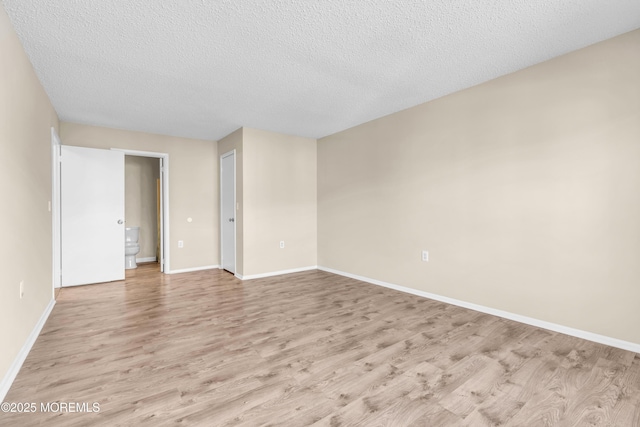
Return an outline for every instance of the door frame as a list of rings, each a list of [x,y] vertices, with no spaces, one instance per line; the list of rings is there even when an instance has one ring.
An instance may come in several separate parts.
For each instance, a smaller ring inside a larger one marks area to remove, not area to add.
[[[237,205],[236,207],[237,200],[236,187],[237,183],[236,170],[237,166],[236,155],[236,150],[234,149],[220,155],[219,166],[220,179],[219,177],[220,187],[219,189],[220,193],[220,269],[224,269],[224,247],[223,226],[224,222],[223,215],[223,199],[222,195],[223,191],[223,180],[222,163],[224,158],[233,155],[234,174],[233,175],[233,208],[234,216],[233,229],[234,227],[233,235],[234,257],[234,275],[238,275],[237,268]]]
[[[170,242],[169,200],[169,154],[167,153],[111,148],[111,150],[123,152],[126,155],[153,158],[159,159],[160,163],[161,208],[160,245],[160,251],[161,259],[158,260],[162,272],[166,274],[171,274],[170,263],[170,245],[165,243]]]
[[[51,126],[51,157],[52,165],[51,169],[52,173],[52,198],[49,208],[52,218],[52,286],[54,295],[56,289],[61,287],[61,205],[60,154],[61,140],[55,128]]]

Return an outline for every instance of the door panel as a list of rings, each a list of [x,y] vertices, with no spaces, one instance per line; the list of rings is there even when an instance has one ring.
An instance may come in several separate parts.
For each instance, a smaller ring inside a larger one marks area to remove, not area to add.
[[[222,267],[226,270],[232,273],[236,273],[235,260],[235,253],[236,249],[235,234],[236,207],[235,196],[235,153],[224,155],[221,159],[221,247]]]
[[[67,146],[63,145],[61,149],[61,202],[62,286],[70,286],[111,281],[124,280],[124,153],[116,151]]]

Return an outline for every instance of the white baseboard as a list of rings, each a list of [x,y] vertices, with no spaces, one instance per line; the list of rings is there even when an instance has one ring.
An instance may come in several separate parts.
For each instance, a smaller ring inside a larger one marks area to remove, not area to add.
[[[293,269],[283,270],[273,272],[256,274],[252,275],[246,275],[244,276],[237,274],[234,275],[241,280],[248,280],[276,276],[286,274],[315,270],[319,268],[316,266],[308,266],[306,267],[297,268]]]
[[[318,270],[324,271],[392,289],[422,297],[458,306],[480,312],[500,317],[518,322],[587,340],[606,345],[638,353],[640,353],[640,344],[626,341],[573,328],[513,313],[443,296],[422,291],[369,278],[325,267],[318,266]]]
[[[219,265],[213,265],[209,266],[206,266],[190,268],[174,270],[172,270],[164,273],[167,274],[174,274],[199,271],[206,270],[215,269],[219,269]]]
[[[37,323],[34,327],[9,369],[0,383],[0,402],[3,402],[5,397],[28,355],[32,347],[36,341],[53,308],[55,304],[55,299],[51,299],[48,305],[45,309]]]
[[[154,262],[158,261],[156,257],[146,257],[144,258],[136,258],[136,263]]]

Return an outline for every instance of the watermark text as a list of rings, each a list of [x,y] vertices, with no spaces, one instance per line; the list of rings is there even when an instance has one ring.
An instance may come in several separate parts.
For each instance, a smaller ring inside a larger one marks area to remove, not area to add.
[[[82,413],[96,413],[100,412],[100,404],[97,402],[42,402],[38,403],[32,402],[2,402],[0,405],[0,412],[5,413]]]

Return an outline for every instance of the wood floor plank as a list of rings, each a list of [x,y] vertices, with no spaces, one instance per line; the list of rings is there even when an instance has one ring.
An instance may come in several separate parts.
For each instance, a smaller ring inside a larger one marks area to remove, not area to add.
[[[214,270],[163,276],[154,264],[141,264],[137,270],[128,270],[125,281],[62,289],[57,296],[57,304],[5,399],[10,402],[58,403],[62,402],[99,403],[99,413],[44,411],[33,413],[0,413],[0,425],[111,426],[222,426],[297,425],[338,426],[565,426],[584,425],[625,427],[640,425],[640,355],[316,270],[242,282],[224,271]]]

